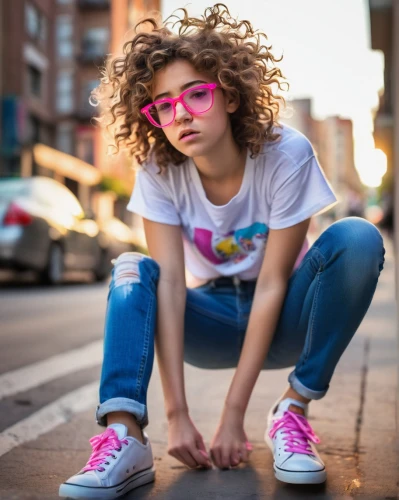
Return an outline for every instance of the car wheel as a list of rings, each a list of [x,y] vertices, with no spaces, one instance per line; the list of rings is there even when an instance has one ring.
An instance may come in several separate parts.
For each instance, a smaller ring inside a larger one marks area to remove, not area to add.
[[[103,249],[100,254],[98,265],[94,271],[94,274],[96,281],[103,281],[107,279],[109,275],[111,269],[110,258],[109,258],[107,250]]]
[[[64,269],[64,257],[62,247],[58,244],[52,243],[49,250],[48,259],[46,267],[42,274],[42,281],[46,283],[51,285],[55,285],[59,284],[63,281]]]

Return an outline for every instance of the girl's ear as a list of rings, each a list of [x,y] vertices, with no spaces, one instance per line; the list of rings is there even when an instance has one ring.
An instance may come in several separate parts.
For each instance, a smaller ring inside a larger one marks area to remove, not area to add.
[[[229,113],[233,113],[238,109],[240,102],[239,94],[234,95],[230,92],[226,92],[225,95],[226,111]]]

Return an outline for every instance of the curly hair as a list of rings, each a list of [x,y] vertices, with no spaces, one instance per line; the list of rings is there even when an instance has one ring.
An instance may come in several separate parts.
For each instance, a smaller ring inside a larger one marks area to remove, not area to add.
[[[171,145],[162,130],[151,125],[140,111],[142,107],[151,102],[151,92],[155,73],[171,62],[179,59],[189,61],[197,71],[210,75],[218,82],[224,91],[240,99],[238,108],[230,117],[233,137],[240,149],[245,147],[249,149],[252,157],[257,156],[265,142],[278,140],[280,135],[272,132],[273,126],[279,126],[278,117],[281,102],[286,102],[283,97],[273,92],[272,88],[275,84],[279,90],[289,87],[280,69],[273,64],[282,60],[274,57],[270,50],[272,47],[262,43],[262,38],[268,39],[265,34],[254,29],[248,20],[233,20],[226,5],[219,3],[206,9],[202,18],[190,17],[185,9],[177,9],[183,13],[180,19],[175,13],[162,23],[151,17],[141,20],[134,29],[135,37],[123,45],[123,56],[109,59],[102,71],[101,84],[93,91],[92,98],[100,107],[99,120],[111,134],[113,144],[117,151],[122,147],[127,148],[140,164],[146,161],[151,153],[161,170],[171,163],[177,165],[183,163],[187,157]],[[150,26],[150,30],[140,31],[145,25]],[[177,25],[177,33],[173,31]]]

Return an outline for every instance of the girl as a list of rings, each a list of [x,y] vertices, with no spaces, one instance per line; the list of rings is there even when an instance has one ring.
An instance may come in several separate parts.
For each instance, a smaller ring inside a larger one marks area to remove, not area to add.
[[[84,469],[61,485],[60,495],[75,498],[114,498],[155,479],[150,440],[144,429],[149,424],[146,397],[156,348],[168,422],[168,453],[190,468],[229,468],[248,461],[251,448],[243,427],[245,411],[260,370],[293,367],[287,389],[270,409],[265,438],[274,456],[274,473],[279,480],[291,483],[319,483],[326,480],[325,466],[314,445],[320,441],[307,421],[308,403],[326,396],[335,367],[360,324],[372,300],[384,259],[382,236],[372,224],[360,218],[345,218],[331,225],[309,250],[306,237],[311,216],[336,204],[336,198],[317,161],[309,141],[295,129],[278,123],[281,98],[272,90],[285,84],[274,56],[248,21],[235,21],[222,3],[207,9],[202,19],[189,17],[184,8],[177,35],[151,18],[152,31],[139,33],[124,46],[124,55],[111,63],[96,94],[101,104],[109,104],[102,117],[111,116],[117,146],[127,144],[141,164],[128,209],[142,216],[150,257],[136,253],[124,253],[116,260],[109,291],[105,325],[104,353],[97,420],[107,430],[90,440],[94,450]],[[202,437],[190,417],[185,395],[183,361],[202,368],[217,369],[237,367],[208,454]],[[197,288],[186,288],[185,267],[199,280]]]

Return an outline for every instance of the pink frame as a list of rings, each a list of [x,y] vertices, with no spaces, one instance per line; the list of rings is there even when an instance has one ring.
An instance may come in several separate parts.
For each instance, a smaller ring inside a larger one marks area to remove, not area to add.
[[[145,115],[151,124],[159,128],[163,128],[168,126],[174,122],[176,115],[176,108],[175,103],[180,102],[183,106],[190,114],[195,115],[200,115],[210,110],[214,103],[214,95],[213,91],[220,85],[216,83],[210,83],[208,84],[203,84],[189,88],[183,92],[176,98],[164,98],[151,103],[147,105],[141,109],[141,113],[145,114]],[[211,90],[212,101],[210,107],[206,110],[200,113],[194,111],[184,102],[183,97],[188,93],[194,90],[202,88],[206,88]],[[173,117],[170,122],[165,125],[160,125],[154,120],[148,110],[155,104],[160,104],[166,102],[171,103],[173,110]]]

